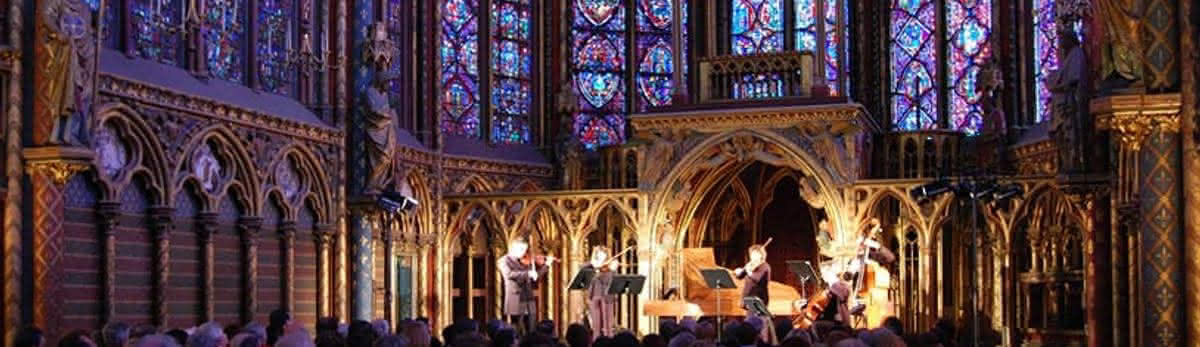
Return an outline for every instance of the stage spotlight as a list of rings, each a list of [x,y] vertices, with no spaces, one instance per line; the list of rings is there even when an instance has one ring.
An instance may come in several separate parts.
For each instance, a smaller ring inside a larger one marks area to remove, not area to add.
[[[933,198],[944,193],[950,192],[953,188],[949,181],[943,180],[938,180],[914,188],[910,191],[910,195],[914,200],[923,201]]]
[[[992,194],[996,189],[996,185],[988,182],[977,182],[979,183],[968,184],[965,188],[967,196],[972,200],[982,200],[986,201],[992,199]]]
[[[1020,185],[1014,184],[1005,184],[1007,185],[1002,185],[996,188],[993,193],[993,200],[1000,201],[1011,198],[1015,196],[1023,194],[1023,189]]]
[[[384,209],[392,213],[405,213],[410,212],[416,208],[419,204],[417,200],[394,191],[386,191],[381,194],[378,199],[378,204]]]

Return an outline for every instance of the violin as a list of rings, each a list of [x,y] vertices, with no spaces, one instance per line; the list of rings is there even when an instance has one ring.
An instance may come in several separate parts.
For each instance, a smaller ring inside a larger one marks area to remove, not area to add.
[[[595,266],[596,271],[603,272],[615,271],[616,268],[626,265],[622,264],[619,264],[619,257],[626,253],[634,248],[634,246],[630,246],[615,255],[610,257],[604,262],[599,265]]]
[[[531,252],[526,252],[525,256],[521,260],[522,264],[527,265],[531,265],[540,266],[547,265],[557,260],[554,256],[540,255],[536,255]]]

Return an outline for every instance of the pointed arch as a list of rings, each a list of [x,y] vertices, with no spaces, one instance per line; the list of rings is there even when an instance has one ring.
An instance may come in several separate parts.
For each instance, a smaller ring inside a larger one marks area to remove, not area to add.
[[[561,228],[561,233],[568,233],[573,227],[564,217],[565,213],[554,205],[547,201],[542,200],[531,203],[533,205],[524,209],[520,215],[516,217],[511,233],[519,233],[523,231],[528,223],[536,223],[539,221],[534,217],[547,216],[553,221],[558,223]],[[543,213],[543,215],[538,214]]]
[[[459,183],[455,185],[451,191],[455,193],[468,193],[469,188],[473,190],[477,193],[482,193],[493,192],[495,187],[488,183],[487,179],[476,173],[471,173],[461,179]]]
[[[201,130],[184,143],[183,150],[184,156],[173,169],[175,176],[176,188],[181,187],[184,181],[192,179],[203,188],[202,180],[191,170],[198,148],[208,145],[214,146],[212,155],[221,163],[222,175],[211,190],[203,189],[208,206],[213,207],[224,195],[228,194],[231,186],[238,185],[242,189],[236,189],[233,198],[248,210],[242,212],[246,216],[257,216],[261,198],[259,172],[246,149],[250,147],[245,143],[225,125],[217,124]]]
[[[280,150],[278,155],[269,163],[265,175],[265,182],[270,183],[263,185],[270,187],[264,191],[264,197],[272,191],[281,192],[280,198],[283,198],[276,173],[280,165],[294,165],[295,173],[299,175],[300,184],[296,196],[290,201],[282,199],[292,213],[288,215],[292,220],[296,218],[299,210],[302,206],[302,202],[312,199],[315,217],[318,223],[332,223],[335,214],[334,207],[334,188],[331,184],[330,174],[317,158],[311,149],[298,142],[292,142]]]
[[[93,166],[97,169],[98,177],[105,189],[104,196],[113,199],[118,199],[130,185],[134,176],[143,175],[146,192],[152,196],[147,197],[151,204],[169,205],[171,188],[167,165],[168,161],[158,135],[145,122],[143,116],[127,105],[119,102],[101,105],[96,112],[97,117],[94,132],[105,131],[110,128],[116,132],[116,144],[124,146],[126,154],[126,165],[112,176],[105,175],[103,154],[107,149],[96,148],[98,154],[93,160]],[[93,143],[98,146],[103,144]]]
[[[505,230],[509,230],[503,221],[502,215],[492,206],[483,202],[471,202],[461,207],[453,216],[448,225],[448,232],[444,234],[442,241],[447,243],[452,242],[464,231],[463,227],[475,210],[482,214],[478,217],[481,222],[492,223],[501,234],[507,239],[509,235],[505,234]]]

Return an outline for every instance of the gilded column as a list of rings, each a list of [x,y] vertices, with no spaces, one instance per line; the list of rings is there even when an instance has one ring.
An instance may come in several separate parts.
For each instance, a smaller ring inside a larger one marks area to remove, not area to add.
[[[347,259],[348,237],[344,220],[339,226],[341,232],[335,233],[332,253],[333,261],[334,290],[333,299],[335,315],[341,319],[349,319],[349,308],[347,286],[348,279],[347,272]]]
[[[243,262],[244,266],[243,270],[245,278],[243,293],[244,297],[242,317],[243,322],[249,322],[254,320],[258,304],[257,296],[258,292],[258,243],[257,238],[262,225],[262,219],[255,217],[244,217],[238,220],[238,228],[241,235],[245,258]],[[291,279],[290,276],[288,279],[290,284]]]
[[[1105,184],[1089,184],[1077,186],[1065,185],[1065,190],[1075,206],[1081,213],[1085,267],[1084,280],[1087,284],[1084,289],[1084,304],[1085,308],[1088,346],[1112,346],[1113,317],[1110,303],[1112,286],[1107,271],[1111,266],[1108,249],[1110,248],[1111,217],[1107,214],[1112,211],[1109,207],[1111,202]],[[1064,264],[1054,264],[1052,268],[1060,268]]]
[[[214,260],[215,252],[213,242],[213,238],[217,228],[217,214],[210,212],[202,212],[196,218],[196,232],[197,232],[201,250],[202,284],[202,302],[201,321],[209,321],[215,318],[214,297],[215,284],[214,281]]]
[[[1181,124],[1183,147],[1183,167],[1184,207],[1185,252],[1185,265],[1186,283],[1187,341],[1200,341],[1200,147],[1197,143],[1196,123],[1197,101],[1197,72],[1196,65],[1200,59],[1195,53],[1199,50],[1195,43],[1195,36],[1199,23],[1194,23],[1189,15],[1195,11],[1200,11],[1194,1],[1179,1],[1179,27],[1184,34],[1179,36],[1180,48],[1179,52],[1185,52],[1180,62],[1181,80],[1181,90],[1185,91],[1181,97]],[[1189,58],[1186,54],[1193,54]]]
[[[22,145],[22,117],[21,113],[22,97],[22,69],[15,68],[10,71],[6,91],[5,128],[6,145],[5,170],[6,176],[3,221],[3,294],[4,298],[3,335],[4,341],[13,341],[18,330],[22,325],[21,303],[23,252],[22,217],[23,191],[21,183],[23,176],[23,167],[21,155]],[[10,64],[16,64],[21,61],[20,56],[22,25],[22,9],[23,1],[10,1],[7,11],[8,25],[8,39],[13,48],[0,53],[0,59],[4,59]]]
[[[164,206],[156,206],[151,208],[149,212],[150,220],[150,228],[153,233],[155,242],[154,277],[154,295],[153,308],[155,325],[161,327],[167,326],[168,321],[168,297],[170,253],[170,236],[174,226],[173,214],[175,208]]]
[[[294,308],[295,294],[295,283],[297,279],[295,275],[295,223],[290,221],[285,221],[278,226],[284,252],[283,259],[284,263],[283,265],[285,284],[282,295],[286,309],[290,312],[295,312]]]
[[[91,152],[85,149],[69,147],[38,147],[24,150],[24,156],[27,160],[27,169],[32,187],[33,267],[33,324],[47,332],[48,343],[53,342],[60,332],[59,323],[63,314],[61,304],[61,282],[63,274],[61,270],[64,244],[64,186],[72,176],[87,169],[91,160]]]
[[[1135,332],[1141,339],[1134,344],[1142,346],[1182,346],[1185,338],[1183,305],[1184,296],[1182,259],[1183,255],[1183,232],[1180,224],[1182,192],[1180,167],[1181,163],[1181,141],[1178,134],[1180,125],[1180,94],[1163,94],[1158,95],[1122,95],[1093,99],[1090,108],[1099,129],[1111,131],[1123,155],[1120,161],[1122,177],[1130,173],[1139,178],[1132,189],[1118,188],[1119,195],[1137,197],[1140,208],[1140,223],[1137,254],[1138,271],[1141,277],[1137,279],[1140,304],[1135,306],[1141,310],[1138,314],[1140,323]]]
[[[330,273],[329,269],[330,265],[330,253],[329,249],[333,236],[333,232],[329,225],[318,225],[313,232],[317,258],[316,270],[317,274],[317,313],[318,317],[325,317],[330,316],[333,310],[331,310]]]
[[[115,306],[116,290],[116,229],[119,224],[120,202],[112,201],[103,201],[98,203],[97,210],[98,223],[103,247],[103,275],[102,296],[104,305],[102,312],[102,322],[110,322],[115,320],[116,316]]]
[[[395,315],[395,283],[394,262],[396,258],[396,251],[394,241],[394,230],[396,218],[388,215],[387,223],[382,231],[382,240],[384,247],[385,266],[384,273],[384,306],[383,310],[385,318],[392,322],[397,322]]]
[[[373,314],[372,308],[373,294],[373,259],[372,240],[375,227],[374,213],[370,213],[373,207],[359,206],[351,209],[351,228],[349,237],[352,244],[352,258],[353,264],[351,269],[351,312],[350,319],[371,321]]]

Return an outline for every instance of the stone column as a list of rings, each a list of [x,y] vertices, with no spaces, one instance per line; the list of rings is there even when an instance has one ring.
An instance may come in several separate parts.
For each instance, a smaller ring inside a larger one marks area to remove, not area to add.
[[[91,152],[86,149],[71,147],[38,147],[24,150],[31,187],[33,200],[29,207],[32,211],[33,263],[33,291],[32,295],[33,317],[32,323],[45,331],[47,336],[47,344],[57,343],[57,337],[61,332],[60,324],[63,314],[61,285],[63,274],[61,270],[63,253],[65,245],[64,228],[64,186],[72,176],[90,167]]]
[[[103,201],[97,204],[97,220],[103,247],[103,265],[102,296],[104,305],[102,311],[102,322],[113,322],[116,317],[115,303],[116,293],[116,229],[119,225],[120,207],[120,202],[112,201]]]
[[[1181,125],[1183,158],[1182,158],[1184,197],[1184,217],[1185,245],[1186,300],[1186,307],[1188,327],[1187,341],[1200,341],[1200,144],[1198,144],[1196,119],[1198,107],[1197,92],[1197,81],[1200,77],[1197,73],[1196,64],[1200,62],[1195,54],[1198,50],[1195,35],[1200,24],[1195,22],[1193,13],[1199,10],[1195,1],[1179,1],[1177,10],[1179,31],[1184,34],[1179,35],[1179,52],[1190,52],[1192,56],[1189,60],[1184,53],[1180,62],[1181,90],[1186,92],[1181,97]]]
[[[1140,210],[1140,224],[1136,262],[1140,265],[1134,270],[1140,273],[1137,283],[1140,302],[1137,321],[1141,322],[1134,333],[1141,338],[1133,344],[1143,346],[1182,346],[1185,337],[1183,303],[1183,234],[1181,224],[1181,160],[1179,131],[1180,94],[1163,94],[1159,95],[1122,95],[1093,99],[1089,107],[1099,129],[1111,131],[1120,152],[1118,198],[1136,199]],[[1127,182],[1132,176],[1135,182]]]
[[[150,227],[155,239],[154,284],[154,322],[156,326],[165,327],[168,323],[168,298],[170,254],[170,237],[174,227],[174,222],[173,218],[174,208],[163,206],[155,206],[148,211],[150,220]]]
[[[214,295],[215,286],[214,279],[214,258],[215,252],[213,242],[213,237],[216,232],[217,226],[217,214],[210,212],[202,212],[196,218],[196,230],[201,250],[200,259],[202,270],[202,302],[201,321],[209,321],[215,318]]]
[[[257,298],[258,290],[258,243],[257,238],[262,225],[262,219],[257,217],[244,217],[238,220],[238,228],[241,235],[245,258],[243,262],[243,272],[245,280],[243,288],[244,296],[242,316],[243,322],[249,322],[254,320],[258,307],[258,302]]]
[[[395,290],[396,292],[394,277],[396,253],[395,244],[394,245],[396,235],[394,233],[395,226],[397,222],[395,216],[386,216],[386,222],[382,231],[382,240],[384,247],[385,266],[384,273],[384,306],[383,310],[384,318],[389,320],[389,322],[396,323],[395,310]]]
[[[362,206],[357,206],[351,209],[350,222],[350,239],[353,265],[351,267],[351,308],[350,319],[371,321],[373,313],[372,307],[373,295],[373,257],[372,240],[374,231],[376,227],[376,217],[372,207]]]
[[[330,272],[329,268],[331,264],[330,253],[330,246],[334,237],[333,229],[327,225],[318,225],[313,232],[316,246],[317,270],[317,313],[318,317],[324,317],[332,315],[334,310],[331,310]]]
[[[4,197],[3,229],[3,323],[4,341],[12,341],[23,324],[21,305],[23,299],[22,290],[24,260],[22,258],[24,237],[22,223],[23,189],[16,189],[22,186],[23,166],[21,157],[22,141],[22,69],[11,70],[7,84],[6,96],[7,101],[4,112],[5,122],[5,144],[6,148],[4,169],[6,178]],[[0,52],[0,58],[15,66],[21,61],[20,44],[23,31],[22,20],[24,1],[11,1],[7,10],[8,29],[7,35],[14,48]]]
[[[279,236],[283,245],[283,259],[284,285],[283,292],[281,293],[285,308],[290,312],[295,312],[295,284],[296,280],[295,271],[295,223],[290,221],[284,221],[278,226]]]
[[[1081,212],[1085,268],[1084,279],[1085,283],[1084,298],[1088,346],[1113,346],[1113,307],[1109,305],[1112,295],[1111,277],[1107,274],[1107,269],[1111,268],[1110,251],[1111,218],[1109,214],[1111,200],[1107,191],[1107,185],[1100,183],[1094,184],[1090,183],[1077,185],[1070,183],[1063,186],[1073,204]],[[1055,264],[1052,269],[1062,269],[1066,264]],[[1061,255],[1056,254],[1052,259],[1060,259]]]

